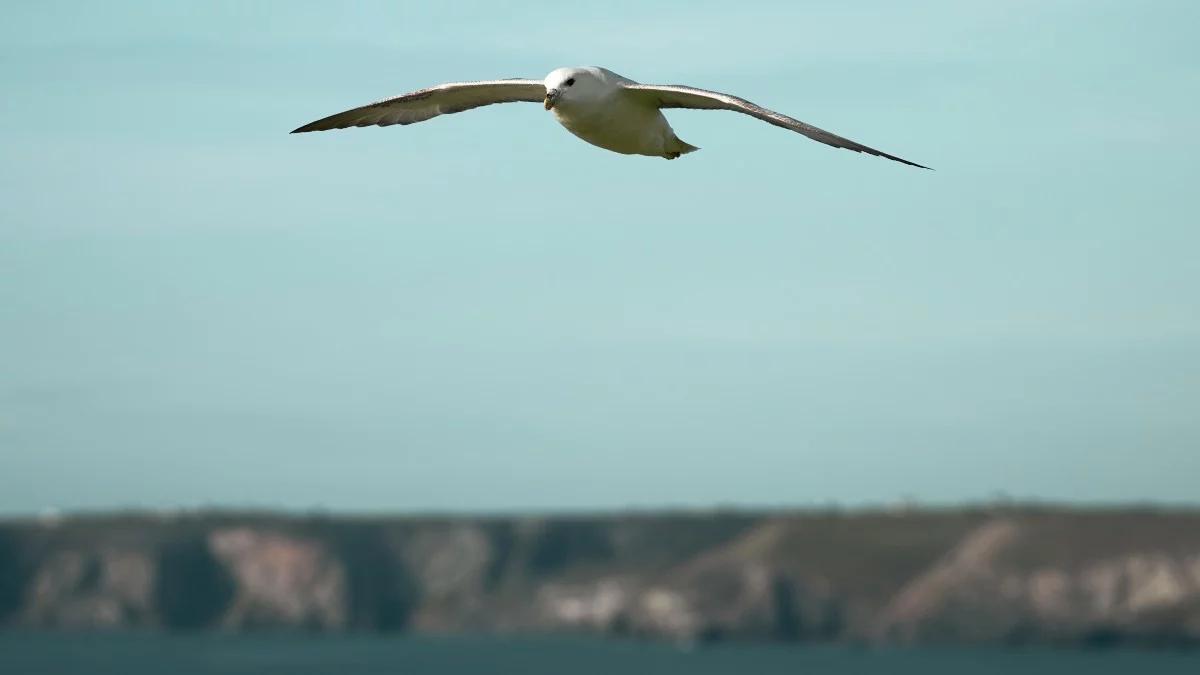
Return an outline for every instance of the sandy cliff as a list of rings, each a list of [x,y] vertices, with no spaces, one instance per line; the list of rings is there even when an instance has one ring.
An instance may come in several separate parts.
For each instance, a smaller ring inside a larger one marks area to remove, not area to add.
[[[684,640],[749,639],[876,642],[1200,644],[1200,514],[1144,511],[1073,511],[1013,508],[1000,510],[846,513],[732,513],[543,518],[419,518],[371,519],[294,518],[264,515],[115,516],[0,523],[0,625],[27,628],[81,628],[260,629],[464,631],[576,631]]]

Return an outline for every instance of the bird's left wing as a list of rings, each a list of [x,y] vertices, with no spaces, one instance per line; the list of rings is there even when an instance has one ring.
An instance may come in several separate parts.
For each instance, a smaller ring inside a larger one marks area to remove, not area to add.
[[[863,145],[780,113],[764,108],[744,99],[727,94],[679,85],[630,85],[622,87],[628,92],[661,108],[680,108],[735,111],[746,114],[774,125],[800,133],[812,139],[831,146],[865,153],[886,158],[915,167],[929,169],[927,167]]]
[[[523,79],[445,83],[349,110],[324,118],[295,129],[292,133],[329,130],[349,127],[402,125],[424,121],[443,114],[455,113],[487,105],[511,102],[542,102],[545,96],[545,87],[542,81]]]

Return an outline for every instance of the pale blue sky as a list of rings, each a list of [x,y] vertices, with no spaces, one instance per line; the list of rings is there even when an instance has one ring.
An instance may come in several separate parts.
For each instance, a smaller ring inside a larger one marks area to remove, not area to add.
[[[6,2],[0,10],[0,512],[205,504],[373,510],[592,508],[881,502],[907,496],[938,503],[987,498],[997,493],[1056,500],[1185,502],[1200,496],[1200,254],[1196,182],[1200,172],[1200,4],[1188,1],[884,2],[644,3],[368,3],[288,2],[102,3]],[[740,115],[672,110],[676,131],[703,151],[674,162],[609,154],[573,139],[536,105],[495,106],[410,127],[288,136],[298,124],[375,99],[451,79],[542,76],[559,65],[601,64],[636,80],[727,90],[938,170],[932,173],[825,147]]]

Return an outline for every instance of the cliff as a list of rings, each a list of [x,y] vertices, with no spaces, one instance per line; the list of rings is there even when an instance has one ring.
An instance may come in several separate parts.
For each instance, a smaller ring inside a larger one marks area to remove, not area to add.
[[[1200,644],[1200,513],[1145,510],[1079,510],[1010,508],[951,511],[642,514],[535,518],[325,518],[253,514],[119,515],[0,522],[0,627],[53,629],[148,628],[241,630],[246,629],[587,632],[683,640],[746,639],[921,643]]]

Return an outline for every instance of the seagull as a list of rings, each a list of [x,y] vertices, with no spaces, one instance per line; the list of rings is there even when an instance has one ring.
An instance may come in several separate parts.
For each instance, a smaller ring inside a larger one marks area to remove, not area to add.
[[[667,109],[725,110],[742,113],[803,135],[830,146],[881,157],[923,169],[930,168],[850,140],[733,95],[681,85],[643,85],[601,67],[565,67],[554,70],[542,80],[510,79],[445,83],[337,113],[295,129],[292,134],[355,127],[415,124],[443,114],[456,113],[492,104],[515,102],[541,102],[570,133],[593,145],[622,154],[661,157],[670,160],[700,149],[679,139],[661,111]]]

